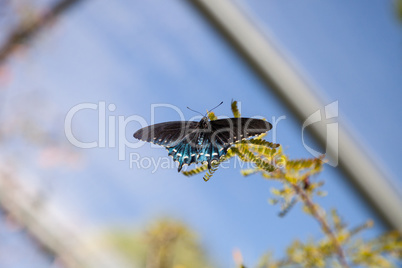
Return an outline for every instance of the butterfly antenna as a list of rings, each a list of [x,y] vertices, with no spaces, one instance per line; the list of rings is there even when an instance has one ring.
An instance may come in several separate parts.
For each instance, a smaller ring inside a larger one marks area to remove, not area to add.
[[[222,104],[223,104],[223,100],[222,102],[210,110],[209,112],[211,112]]]
[[[202,116],[205,116],[199,112],[188,107],[186,108],[194,112],[198,113]]]

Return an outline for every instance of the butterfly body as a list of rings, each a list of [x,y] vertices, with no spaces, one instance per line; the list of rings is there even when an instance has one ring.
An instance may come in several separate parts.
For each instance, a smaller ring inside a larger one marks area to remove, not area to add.
[[[174,161],[179,162],[178,171],[182,169],[183,165],[189,165],[193,163],[208,162],[208,168],[211,168],[211,162],[219,160],[235,142],[244,139],[264,133],[271,129],[272,125],[268,122],[260,119],[246,118],[228,118],[209,121],[207,117],[203,117],[199,122],[193,121],[175,121],[156,124],[141,129],[134,133],[134,137],[140,140],[154,143],[165,147],[168,151],[168,155],[172,156]]]

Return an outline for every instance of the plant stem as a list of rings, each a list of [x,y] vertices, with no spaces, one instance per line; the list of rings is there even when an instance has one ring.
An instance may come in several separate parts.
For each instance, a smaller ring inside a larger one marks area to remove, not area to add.
[[[60,0],[53,6],[49,8],[48,12],[40,15],[35,19],[31,21],[28,25],[21,25],[15,29],[4,43],[0,49],[0,65],[4,63],[5,61],[12,53],[21,43],[25,43],[30,40],[35,36],[47,26],[51,24],[56,18],[68,9],[83,0]]]
[[[326,235],[333,241],[334,247],[335,247],[338,259],[342,267],[347,268],[349,268],[349,264],[348,266],[345,255],[341,246],[333,231],[332,230],[329,225],[325,218],[319,212],[317,207],[313,202],[310,197],[302,188],[302,187],[296,184],[292,184],[293,187],[295,191],[301,198],[304,203],[309,209],[314,218],[318,221],[321,226],[321,228]]]

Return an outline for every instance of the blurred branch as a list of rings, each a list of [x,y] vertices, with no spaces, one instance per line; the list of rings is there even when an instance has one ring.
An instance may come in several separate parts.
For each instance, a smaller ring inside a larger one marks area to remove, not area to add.
[[[318,221],[321,226],[321,228],[326,235],[331,239],[336,250],[336,253],[338,257],[338,260],[342,267],[347,268],[350,266],[347,263],[345,255],[343,250],[335,234],[328,223],[325,217],[321,215],[318,205],[313,203],[310,197],[300,185],[296,184],[292,184],[295,191],[301,198],[306,207],[308,208],[312,216]]]
[[[4,44],[0,49],[0,65],[15,51],[18,46],[31,40],[56,18],[81,0],[61,0],[57,3],[46,12],[38,16],[29,23],[22,23],[12,32],[7,40]]]
[[[0,203],[2,208],[19,224],[25,227],[30,234],[37,240],[40,246],[56,256],[59,261],[67,268],[106,267],[116,267],[118,260],[109,252],[99,249],[97,241],[90,243],[86,240],[88,237],[83,236],[82,230],[80,231],[67,222],[58,211],[48,203],[41,194],[31,188],[23,187],[18,181],[13,172],[0,165]]]

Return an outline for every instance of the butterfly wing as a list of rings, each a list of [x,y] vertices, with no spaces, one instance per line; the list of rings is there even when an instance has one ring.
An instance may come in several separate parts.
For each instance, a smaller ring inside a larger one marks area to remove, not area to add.
[[[212,129],[202,129],[198,128],[192,132],[185,137],[180,143],[175,146],[168,148],[169,152],[169,155],[172,155],[174,160],[179,162],[178,170],[179,172],[184,164],[190,165],[191,163],[206,162],[208,163],[208,168],[211,168],[211,162],[215,160],[217,161],[224,155],[225,155],[229,146],[225,146],[220,143],[213,144],[211,139],[212,135]]]
[[[183,165],[197,162],[199,154],[198,138],[199,134],[198,127],[199,122],[191,121],[173,121],[153,125],[143,128],[134,133],[134,137],[140,140],[151,142],[158,145],[164,146],[168,151],[168,155],[172,156],[174,161],[178,161],[179,165],[178,170],[180,171]]]
[[[165,147],[169,151],[168,155],[172,156],[174,161],[179,162],[178,170],[179,172],[184,164],[190,165],[192,163],[207,162],[210,169],[212,160],[218,161],[221,157],[225,155],[229,147],[237,141],[261,134],[271,129],[272,125],[270,123],[260,119],[246,118],[229,118],[227,119],[220,119],[212,121],[204,120],[205,126],[201,127],[199,122],[191,121],[176,121],[157,124],[143,128],[134,133],[134,137],[141,140],[154,143]]]
[[[212,135],[211,139],[213,143],[221,144],[224,146],[229,146],[238,141],[262,134],[272,129],[272,125],[268,122],[264,120],[260,119],[250,118],[227,118],[225,119],[221,119],[215,120],[210,122],[212,131]]]
[[[229,118],[227,119],[220,119],[212,121],[204,121],[206,126],[197,128],[189,134],[176,147],[172,147],[169,149],[169,154],[175,154],[174,150],[177,150],[174,160],[179,162],[179,172],[181,169],[183,164],[188,164],[202,162],[208,162],[208,168],[211,168],[211,161],[218,161],[222,156],[226,155],[227,151],[232,145],[234,143],[240,140],[249,138],[266,132],[272,129],[272,125],[268,122],[264,120],[251,118]]]
[[[179,163],[178,168],[179,173],[184,164],[190,165],[192,163],[198,163],[199,151],[200,148],[198,144],[199,134],[198,129],[193,129],[182,139],[177,144],[170,146],[165,147],[169,151],[168,155],[172,156],[174,161],[176,161]]]
[[[144,141],[149,142],[166,147],[173,146],[177,144],[187,135],[196,129],[198,122],[192,121],[171,121],[173,122],[168,122],[156,124],[142,128],[134,133],[134,138]]]

